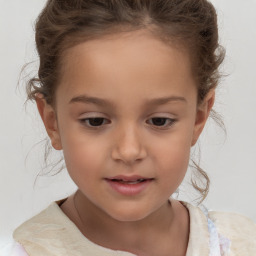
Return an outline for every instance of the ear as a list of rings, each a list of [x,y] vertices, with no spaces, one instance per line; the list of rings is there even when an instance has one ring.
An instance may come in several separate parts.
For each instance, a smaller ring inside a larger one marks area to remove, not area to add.
[[[197,108],[196,118],[195,123],[194,129],[192,142],[191,146],[194,146],[196,143],[203,129],[208,118],[211,110],[214,104],[215,98],[215,89],[211,89],[213,90],[210,90],[203,101]]]
[[[55,111],[52,106],[47,103],[42,94],[37,94],[36,97],[36,101],[38,110],[47,132],[49,137],[50,137],[52,146],[57,150],[61,150],[62,148],[59,132],[58,128],[58,124],[56,115]]]

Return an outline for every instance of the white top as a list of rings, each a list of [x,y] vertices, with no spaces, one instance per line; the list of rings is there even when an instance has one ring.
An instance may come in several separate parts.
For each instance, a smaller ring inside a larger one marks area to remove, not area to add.
[[[28,255],[25,250],[23,246],[19,243],[12,239],[12,240],[7,243],[6,242],[3,247],[3,245],[0,246],[0,256],[28,256]]]
[[[134,254],[127,252],[108,249],[92,242],[85,237],[71,220],[64,214],[59,205],[67,198],[51,203],[47,208],[18,227],[13,234],[13,238],[19,243],[17,247],[10,256],[80,256],[134,256]],[[190,230],[189,241],[186,256],[252,256],[256,255],[256,224],[249,219],[238,214],[219,212],[213,212],[205,213],[200,208],[184,202],[180,202],[189,209],[190,221]],[[26,255],[23,250],[24,249],[27,253]]]

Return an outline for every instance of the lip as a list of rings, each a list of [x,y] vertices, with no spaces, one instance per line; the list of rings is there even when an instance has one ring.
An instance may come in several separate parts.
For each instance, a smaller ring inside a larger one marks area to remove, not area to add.
[[[105,180],[110,186],[114,191],[122,195],[129,196],[133,196],[137,195],[141,193],[152,183],[154,179],[152,178],[147,178],[140,176],[136,175],[132,176],[126,176],[121,175],[113,177],[109,178],[106,178]],[[121,179],[123,181],[136,181],[140,179],[142,179],[145,181],[134,184],[127,184],[121,183]]]
[[[151,178],[144,177],[137,175],[127,176],[123,175],[120,175],[116,176],[107,178],[107,180],[116,180],[131,181],[136,181],[140,179],[146,180],[149,179],[153,179]]]

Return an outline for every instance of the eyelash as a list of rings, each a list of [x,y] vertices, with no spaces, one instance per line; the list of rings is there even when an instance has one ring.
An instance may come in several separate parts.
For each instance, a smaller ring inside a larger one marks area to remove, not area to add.
[[[88,125],[88,122],[86,121],[96,120],[94,119],[107,120],[104,118],[100,117],[97,117],[93,118],[88,118],[80,119],[80,121],[82,124],[82,125],[86,126],[91,129],[99,129],[103,126],[102,125],[94,126]],[[168,120],[171,122],[167,125],[165,126],[156,126],[157,128],[160,127],[160,129],[164,129],[173,125],[177,120],[175,119],[163,117],[154,117],[150,119],[153,119],[151,120],[156,119],[165,119],[165,124],[167,119]]]

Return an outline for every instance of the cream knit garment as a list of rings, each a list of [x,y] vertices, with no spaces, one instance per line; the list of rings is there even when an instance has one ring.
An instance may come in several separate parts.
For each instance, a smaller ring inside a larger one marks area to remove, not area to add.
[[[72,221],[64,214],[59,206],[65,199],[52,203],[44,210],[24,223],[15,230],[12,237],[23,246],[29,256],[122,256],[134,256],[134,254],[128,252],[112,250],[96,244],[89,240],[83,235]],[[190,217],[190,233],[188,246],[186,256],[256,256],[256,224],[247,218],[238,214],[219,212],[213,212],[205,213],[199,208],[184,202],[180,202],[186,206],[189,211]]]

